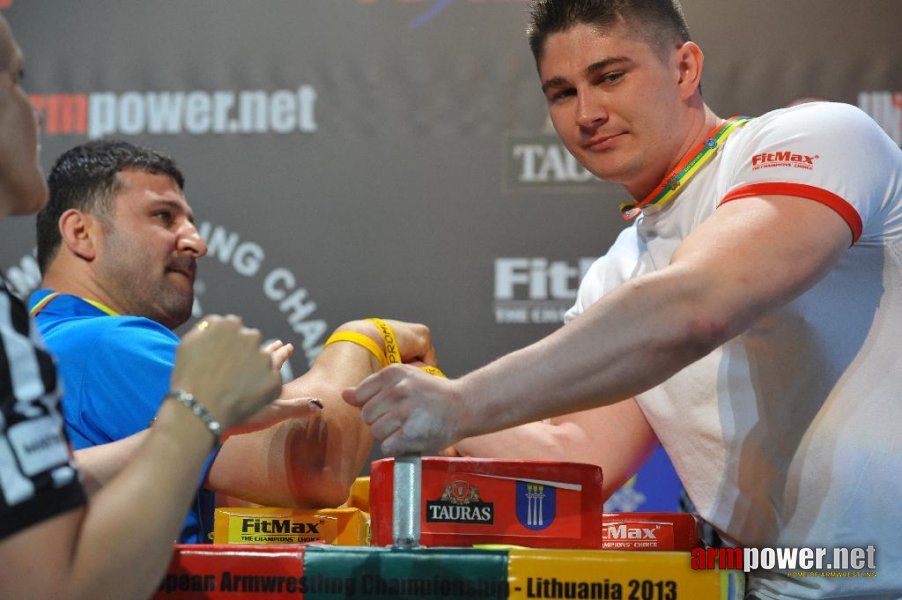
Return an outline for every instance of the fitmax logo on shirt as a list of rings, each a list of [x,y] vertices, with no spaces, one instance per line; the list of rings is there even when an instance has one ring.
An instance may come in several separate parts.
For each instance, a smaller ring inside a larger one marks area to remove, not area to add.
[[[799,168],[809,170],[813,170],[815,163],[820,157],[819,155],[809,155],[794,153],[790,151],[778,151],[774,152],[762,153],[753,156],[752,160],[753,170],[758,170],[763,168],[782,167],[786,167]]]
[[[55,94],[34,94],[30,96],[32,104],[42,114],[45,135],[85,135],[92,139],[118,134],[130,135],[149,134],[244,134],[316,132],[318,128],[315,116],[317,93],[311,85],[302,85],[295,89],[274,90],[244,90],[136,92],[132,91],[121,93],[106,92]]]

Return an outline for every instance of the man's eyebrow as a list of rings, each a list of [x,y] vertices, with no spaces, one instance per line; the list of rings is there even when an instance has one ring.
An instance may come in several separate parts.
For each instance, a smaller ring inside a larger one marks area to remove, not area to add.
[[[188,217],[189,221],[194,222],[194,216],[192,210],[176,200],[165,198],[155,198],[151,200],[150,205],[151,209],[162,207],[168,207],[178,212],[185,213]]]
[[[586,69],[586,74],[591,75],[600,71],[606,70],[615,65],[622,63],[629,63],[632,61],[628,58],[623,56],[613,56],[615,57],[610,57],[589,65]]]
[[[559,76],[548,79],[544,82],[541,87],[544,94],[550,89],[559,88],[570,84],[566,78]]]
[[[613,56],[598,61],[586,67],[585,72],[588,77],[600,71],[603,71],[615,65],[623,63],[632,63],[630,59],[624,56]],[[542,91],[546,92],[550,89],[571,85],[567,78],[561,76],[558,76],[547,79],[542,85]]]

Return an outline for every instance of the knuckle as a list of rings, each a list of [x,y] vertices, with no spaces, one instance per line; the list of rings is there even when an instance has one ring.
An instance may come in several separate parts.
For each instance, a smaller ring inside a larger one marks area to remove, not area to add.
[[[393,402],[399,402],[406,398],[409,392],[406,382],[402,381],[397,383],[387,390],[386,397]]]
[[[255,344],[259,346],[262,342],[262,335],[261,331],[255,328],[243,328],[241,332],[244,337]]]
[[[360,413],[361,417],[365,423],[372,426],[375,421],[375,419],[377,412],[377,408],[374,403],[370,402],[363,406]]]
[[[382,422],[371,424],[371,434],[377,439],[384,439],[388,435],[389,431],[386,430],[386,428]]]
[[[384,374],[383,376],[387,378],[395,378],[399,376],[403,375],[403,370],[402,366],[396,363],[392,363],[387,366],[380,372]]]

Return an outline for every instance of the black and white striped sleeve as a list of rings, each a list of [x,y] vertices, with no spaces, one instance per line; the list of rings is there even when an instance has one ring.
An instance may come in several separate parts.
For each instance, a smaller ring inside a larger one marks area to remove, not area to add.
[[[0,280],[0,389],[2,393],[0,400],[0,540],[41,521],[85,504],[85,494],[75,468],[58,405],[59,400],[55,367],[32,323],[23,304],[9,293],[4,282]]]

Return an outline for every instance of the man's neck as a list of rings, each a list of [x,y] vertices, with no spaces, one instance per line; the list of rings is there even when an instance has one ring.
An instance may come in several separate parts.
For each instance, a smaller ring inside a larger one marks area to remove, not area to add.
[[[653,173],[646,179],[634,184],[626,184],[625,187],[635,200],[640,201],[646,198],[673,170],[693,149],[703,142],[708,134],[722,121],[706,104],[702,103],[698,107],[690,111],[687,116],[688,122],[680,144],[671,156],[673,157],[664,170]]]
[[[668,172],[674,168],[682,161],[685,156],[704,141],[710,132],[716,128],[723,120],[712,111],[707,106],[703,106],[703,112],[695,117],[697,117],[690,126],[689,131],[677,160],[669,167]]]
[[[129,314],[126,308],[116,301],[114,297],[103,290],[102,286],[96,285],[88,277],[84,280],[60,275],[57,269],[49,268],[42,281],[42,287],[63,294],[72,295],[98,302],[119,314]]]

